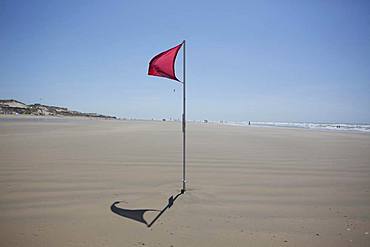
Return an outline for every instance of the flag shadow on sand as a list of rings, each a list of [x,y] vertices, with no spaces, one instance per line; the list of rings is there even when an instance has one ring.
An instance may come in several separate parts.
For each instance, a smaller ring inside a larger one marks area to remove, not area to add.
[[[161,210],[153,209],[128,209],[117,207],[117,206],[120,202],[121,201],[117,201],[112,204],[110,208],[112,212],[120,216],[139,222],[144,224],[149,228],[156,222],[165,211],[173,205],[175,201],[182,193],[180,193],[175,196],[170,196],[168,199],[167,205]],[[157,211],[159,212],[155,218],[149,223],[144,219],[144,213],[148,211]]]

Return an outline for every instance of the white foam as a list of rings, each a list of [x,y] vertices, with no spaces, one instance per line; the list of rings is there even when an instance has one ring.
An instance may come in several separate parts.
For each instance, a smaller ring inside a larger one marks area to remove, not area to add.
[[[369,132],[370,134],[370,124],[355,124],[333,123],[311,123],[307,122],[307,123],[285,122],[252,122],[251,121],[250,126],[273,127],[284,127],[293,128],[316,129],[328,130],[339,131],[352,131]],[[249,126],[249,122],[226,122],[226,121],[222,123],[228,125],[241,126]]]

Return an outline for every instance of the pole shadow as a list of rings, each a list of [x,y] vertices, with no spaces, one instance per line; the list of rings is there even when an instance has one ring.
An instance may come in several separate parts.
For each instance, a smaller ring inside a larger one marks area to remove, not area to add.
[[[167,205],[161,210],[153,209],[128,209],[117,207],[117,204],[121,201],[117,201],[112,204],[110,208],[112,212],[120,216],[139,222],[144,224],[149,228],[157,221],[166,210],[173,206],[175,200],[184,193],[181,192],[175,196],[175,198],[172,194],[168,199]],[[159,212],[155,218],[149,223],[144,219],[144,213],[148,211],[157,211]]]

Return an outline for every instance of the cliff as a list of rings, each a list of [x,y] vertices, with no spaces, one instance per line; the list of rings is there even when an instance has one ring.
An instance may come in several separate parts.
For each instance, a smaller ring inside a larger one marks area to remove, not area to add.
[[[19,101],[12,99],[8,100],[0,100],[0,114],[19,114],[26,115],[49,116],[65,116],[88,117],[98,118],[111,119],[118,119],[114,116],[106,116],[101,114],[93,113],[84,113],[76,111],[70,110],[67,108],[63,107],[51,106],[39,104],[34,104],[28,105]]]

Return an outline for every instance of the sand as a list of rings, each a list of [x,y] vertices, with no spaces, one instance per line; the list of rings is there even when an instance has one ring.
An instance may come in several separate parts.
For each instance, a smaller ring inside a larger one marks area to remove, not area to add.
[[[168,208],[168,197],[178,195],[181,184],[181,124],[172,122],[96,120],[64,118],[47,118],[1,117],[0,122],[0,234],[1,246],[198,246],[370,246],[370,138],[370,134],[298,129],[224,126],[213,124],[189,123],[188,128],[188,192],[175,198],[172,206]]]

